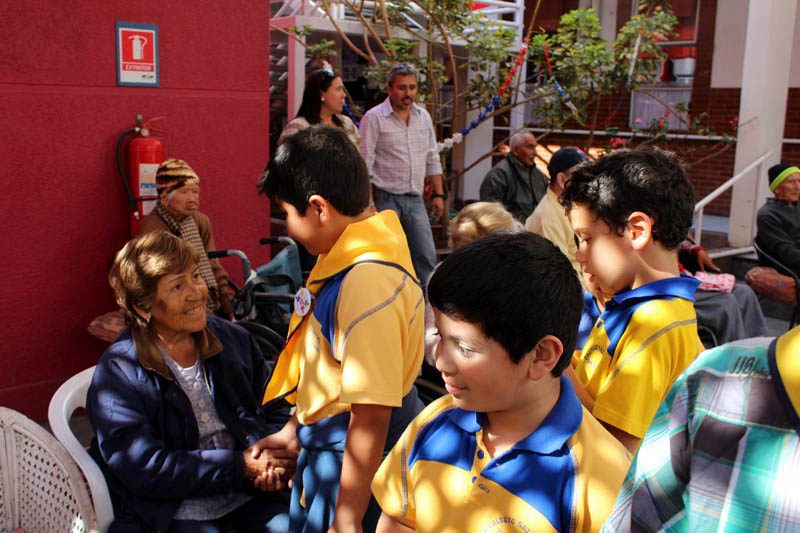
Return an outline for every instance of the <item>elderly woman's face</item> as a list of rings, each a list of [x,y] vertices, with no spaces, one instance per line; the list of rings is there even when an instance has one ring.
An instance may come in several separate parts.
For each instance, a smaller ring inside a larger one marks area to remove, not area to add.
[[[199,185],[195,184],[191,184],[182,187],[167,195],[167,208],[181,217],[193,216],[199,208]]]
[[[158,330],[174,334],[191,333],[198,332],[206,327],[206,306],[208,294],[208,289],[200,274],[199,266],[193,264],[183,272],[175,272],[168,274],[159,280],[154,301],[152,307],[152,318]]]

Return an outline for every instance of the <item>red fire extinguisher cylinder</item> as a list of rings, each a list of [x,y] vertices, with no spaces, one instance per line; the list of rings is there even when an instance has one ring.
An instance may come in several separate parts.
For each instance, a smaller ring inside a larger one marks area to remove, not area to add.
[[[164,161],[164,146],[161,140],[155,137],[143,136],[148,132],[144,130],[141,134],[130,140],[127,147],[128,163],[128,172],[131,190],[136,200],[136,208],[131,215],[131,234],[135,235],[142,218],[153,209],[157,196],[155,177],[158,166]]]

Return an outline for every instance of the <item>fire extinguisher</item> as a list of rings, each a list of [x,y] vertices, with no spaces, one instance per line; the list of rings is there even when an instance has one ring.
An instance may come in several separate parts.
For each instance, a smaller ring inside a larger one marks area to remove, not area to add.
[[[151,136],[153,132],[159,131],[149,125],[158,118],[143,123],[141,115],[137,115],[136,126],[125,130],[118,139],[116,147],[116,160],[119,173],[126,191],[129,206],[131,210],[130,222],[131,236],[135,235],[143,217],[148,214],[154,208],[157,198],[155,178],[158,167],[164,161],[164,148],[163,143],[159,138]],[[127,152],[127,166],[123,158],[123,151]],[[125,145],[126,140],[132,136]]]

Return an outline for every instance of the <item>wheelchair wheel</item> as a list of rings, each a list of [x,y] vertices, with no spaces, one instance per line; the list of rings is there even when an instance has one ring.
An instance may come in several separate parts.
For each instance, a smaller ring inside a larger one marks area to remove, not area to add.
[[[285,343],[284,337],[270,328],[259,323],[251,321],[236,322],[254,336],[265,358],[269,361],[274,363],[282,350]]]

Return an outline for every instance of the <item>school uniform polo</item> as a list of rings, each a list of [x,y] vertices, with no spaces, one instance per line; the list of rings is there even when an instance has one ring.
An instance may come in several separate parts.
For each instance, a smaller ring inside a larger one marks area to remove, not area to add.
[[[385,451],[389,449],[422,407],[413,384],[420,369],[424,352],[424,302],[422,290],[415,277],[406,238],[397,215],[388,209],[349,225],[328,252],[319,256],[303,291],[296,294],[295,311],[289,325],[290,334],[265,391],[264,404],[280,397],[295,405],[298,422],[297,437],[301,447],[294,479],[290,507],[290,530],[297,533],[326,531],[333,520],[352,404],[392,406]],[[380,510],[372,503],[366,511],[362,527],[369,531],[377,522]]]
[[[414,275],[407,244],[397,215],[391,211],[384,211],[347,227],[329,253],[320,256],[306,284],[312,301],[305,314],[294,313],[290,326],[290,335],[265,394],[265,403],[281,396],[296,405],[299,423],[307,425],[350,411],[350,404],[371,404],[400,407],[404,396],[409,393],[419,371],[423,357],[424,313],[423,293]]]
[[[604,312],[600,315],[586,340],[579,356],[573,357],[573,367],[578,378],[594,401],[592,413],[597,419],[639,438],[643,437],[670,386],[703,349],[697,334],[697,320],[694,308],[694,295],[699,281],[689,275],[655,281],[635,289],[618,292],[606,304]]]
[[[628,452],[581,406],[569,381],[561,377],[560,396],[553,409],[538,428],[507,451],[492,458],[483,443],[484,414],[457,408],[450,394],[429,405],[410,425],[382,464],[372,482],[372,491],[383,512],[398,521],[423,532],[470,532],[597,531],[608,516],[629,464]]]

